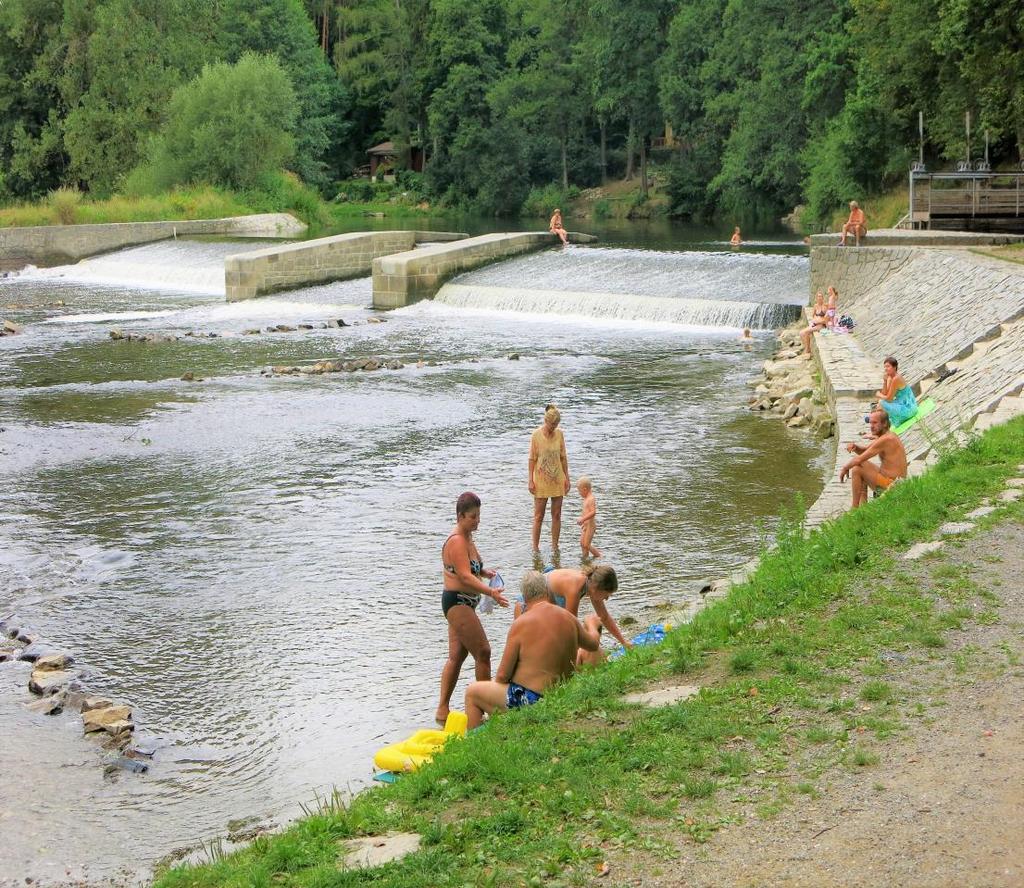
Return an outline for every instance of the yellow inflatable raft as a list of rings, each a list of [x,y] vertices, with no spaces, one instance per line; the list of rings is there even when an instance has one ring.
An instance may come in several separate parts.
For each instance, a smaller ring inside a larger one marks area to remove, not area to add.
[[[374,755],[374,763],[378,768],[397,773],[413,771],[430,761],[435,754],[441,750],[451,737],[460,737],[466,735],[467,719],[466,714],[459,712],[450,712],[443,730],[419,730],[406,740],[382,748]]]

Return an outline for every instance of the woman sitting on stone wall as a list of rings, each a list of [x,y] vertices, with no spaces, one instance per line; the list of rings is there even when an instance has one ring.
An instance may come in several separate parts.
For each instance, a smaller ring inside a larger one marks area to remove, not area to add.
[[[816,331],[824,329],[826,325],[826,312],[824,296],[820,289],[816,293],[812,317],[809,326],[800,331],[800,336],[806,357],[809,358],[811,349],[811,339]]]
[[[918,404],[911,388],[903,377],[898,372],[898,360],[893,357],[888,357],[883,361],[884,375],[882,389],[875,393],[879,401],[879,406],[888,414],[891,425],[895,427],[917,414]]]

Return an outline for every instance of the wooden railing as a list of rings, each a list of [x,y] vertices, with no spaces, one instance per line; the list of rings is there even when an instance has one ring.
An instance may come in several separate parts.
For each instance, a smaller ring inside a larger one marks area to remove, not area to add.
[[[910,221],[912,225],[927,225],[934,219],[944,218],[1015,219],[1024,217],[1024,172],[965,172],[931,173],[913,169],[910,173]]]

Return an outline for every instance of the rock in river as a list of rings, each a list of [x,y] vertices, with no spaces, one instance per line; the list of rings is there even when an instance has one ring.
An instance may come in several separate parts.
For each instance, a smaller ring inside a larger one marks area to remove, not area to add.
[[[123,730],[131,730],[131,707],[124,705],[110,706],[99,709],[83,710],[82,716],[85,734],[104,731],[113,735],[119,733]]]
[[[34,641],[26,646],[20,653],[19,659],[30,662],[34,662],[41,657],[63,653],[55,646],[49,643],[42,641]]]
[[[62,651],[45,655],[38,658],[35,662],[35,668],[37,671],[58,670],[64,670],[74,663],[74,657],[67,653]]]
[[[68,670],[34,669],[30,677],[28,687],[31,692],[43,696],[47,696],[55,693],[65,687],[75,677],[75,673]]]

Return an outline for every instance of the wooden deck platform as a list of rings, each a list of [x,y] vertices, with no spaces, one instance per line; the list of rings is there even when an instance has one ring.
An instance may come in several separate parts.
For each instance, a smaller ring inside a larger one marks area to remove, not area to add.
[[[1002,224],[1015,229],[1024,226],[1024,172],[964,172],[932,173],[916,170],[910,172],[910,208],[909,221],[915,227],[948,226],[951,222],[956,227],[966,229],[979,226],[989,227]]]

